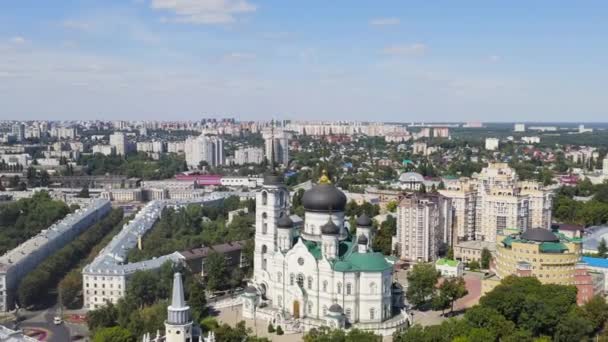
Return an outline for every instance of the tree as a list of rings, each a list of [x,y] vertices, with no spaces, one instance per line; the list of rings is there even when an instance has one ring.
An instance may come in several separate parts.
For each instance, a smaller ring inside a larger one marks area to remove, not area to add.
[[[40,186],[44,187],[48,186],[50,182],[50,178],[49,174],[46,170],[42,170],[40,174]]]
[[[88,198],[90,197],[88,185],[84,185],[80,192],[78,193],[78,197],[83,198]]]
[[[397,201],[394,201],[394,200],[387,203],[386,207],[389,212],[396,212],[397,207],[398,205]]]
[[[141,308],[146,305],[150,305],[154,303],[159,292],[159,278],[156,273],[144,271],[136,271],[131,277],[128,283],[127,294],[133,299],[137,306]]]
[[[448,302],[451,309],[450,312],[453,312],[454,306],[455,301],[467,295],[468,293],[464,279],[462,277],[446,278],[441,284],[438,289],[439,293],[439,297],[443,297],[445,301]]]
[[[305,342],[331,342],[335,341],[340,342],[378,342],[382,341],[382,337],[374,334],[374,333],[357,329],[351,329],[347,334],[344,330],[338,329],[333,329],[325,326],[318,328],[313,328],[304,335],[303,340]]]
[[[199,321],[202,319],[205,312],[206,303],[205,289],[203,285],[195,278],[191,283],[189,287],[189,291],[188,303],[192,310],[193,316],[195,319],[195,321]]]
[[[70,272],[65,278],[61,280],[58,287],[59,293],[61,300],[61,304],[65,307],[70,309],[74,309],[78,308],[81,304],[79,294],[82,289],[82,275],[78,272]]]
[[[483,248],[481,254],[481,268],[486,270],[490,268],[490,264],[492,256],[490,251],[486,248]]]
[[[604,297],[599,295],[596,295],[581,307],[584,315],[589,321],[593,323],[593,330],[597,332],[604,327],[604,325],[608,319],[608,305]]]
[[[454,251],[453,246],[449,246],[446,257],[451,260],[454,260]]]
[[[558,342],[583,341],[593,332],[593,324],[587,318],[579,308],[573,308],[564,316],[559,321],[559,322],[555,328],[555,332],[553,341]]]
[[[276,329],[276,334],[279,335],[279,336],[284,334],[284,332],[281,326],[279,324]]]
[[[598,251],[598,257],[605,258],[607,253],[608,253],[608,247],[605,239],[603,238],[602,238],[599,243],[597,251]]]
[[[103,328],[96,331],[93,338],[93,342],[135,342],[136,338],[130,331],[124,328],[120,327],[112,327],[108,328]]]
[[[408,282],[408,287],[406,293],[406,297],[411,304],[415,307],[419,308],[428,302],[432,294],[440,274],[435,268],[432,263],[419,263],[414,266],[407,276]]]
[[[476,271],[480,269],[480,264],[477,260],[473,260],[468,263],[469,270]]]
[[[219,253],[215,252],[211,252],[205,260],[204,268],[204,272],[207,284],[207,290],[214,291],[219,289],[225,285],[226,269],[225,259],[223,255]]]

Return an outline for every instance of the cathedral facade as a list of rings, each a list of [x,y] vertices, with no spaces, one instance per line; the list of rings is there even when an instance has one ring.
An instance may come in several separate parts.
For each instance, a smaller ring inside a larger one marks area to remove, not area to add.
[[[263,187],[256,197],[256,224],[253,279],[243,296],[243,315],[247,318],[266,318],[276,324],[283,324],[283,329],[306,330],[324,325],[339,328],[355,327],[387,335],[407,324],[408,316],[402,305],[402,289],[393,282],[393,259],[371,249],[374,230],[371,219],[364,214],[356,219],[356,227],[348,228],[345,219],[346,196],[324,175],[315,186],[305,192],[302,200],[305,211],[304,224],[300,229],[296,229],[290,215],[290,194],[279,175],[267,175]]]

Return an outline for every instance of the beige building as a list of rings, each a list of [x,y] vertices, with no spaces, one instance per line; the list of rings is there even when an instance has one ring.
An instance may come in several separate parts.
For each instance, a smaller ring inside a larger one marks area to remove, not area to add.
[[[393,238],[393,245],[395,250],[397,250],[401,259],[411,262],[427,262],[437,260],[440,248],[451,243],[451,230],[452,226],[451,222],[452,212],[450,200],[446,197],[438,194],[424,194],[412,193],[402,199],[397,208],[397,225],[396,234]]]
[[[489,250],[495,256],[496,248],[496,244],[488,241],[482,241],[470,240],[468,241],[464,241],[458,242],[453,246],[454,254],[454,258],[467,263],[472,261],[476,261],[481,262],[481,255],[484,248]]]
[[[519,181],[515,172],[505,163],[491,163],[478,174],[474,174],[472,178],[463,178],[455,180],[445,180],[446,189],[438,191],[443,195],[452,199],[454,209],[454,219],[455,239],[462,240],[480,240],[496,242],[497,234],[501,234],[504,230],[514,228],[524,231],[529,228],[549,228],[551,220],[551,192],[543,188],[540,183],[532,181]]]
[[[534,276],[543,284],[575,285],[576,267],[582,257],[582,240],[578,238],[571,239],[560,233],[540,228],[531,228],[522,233],[500,236],[496,246],[496,252],[494,264],[495,277],[484,280],[483,289],[484,293],[490,290],[499,283],[501,279],[511,275],[524,276]]]

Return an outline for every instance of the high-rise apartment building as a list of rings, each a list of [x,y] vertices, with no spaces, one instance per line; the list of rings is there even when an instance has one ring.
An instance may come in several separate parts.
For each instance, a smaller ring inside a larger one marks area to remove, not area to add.
[[[204,161],[210,166],[214,166],[223,165],[225,162],[225,156],[223,140],[221,138],[213,136],[207,136],[201,135],[197,137],[189,137],[185,142],[184,147],[187,165],[191,168],[197,168],[202,161]]]
[[[15,123],[12,127],[12,135],[15,136],[16,141],[21,142],[23,142],[25,139],[25,125],[21,123]]]
[[[506,229],[516,229],[523,231],[529,228],[542,228],[549,229],[551,220],[551,193],[539,183],[534,181],[519,181],[514,170],[504,163],[493,163],[471,178],[463,178],[456,180],[445,180],[446,189],[438,191],[443,195],[452,199],[454,210],[454,237],[460,240],[481,240],[495,242],[497,234],[501,234]]]
[[[269,162],[272,158],[273,162],[278,165],[287,166],[289,162],[289,133],[282,130],[273,129],[273,130],[265,132],[263,135],[265,140],[265,155]]]
[[[110,135],[110,145],[115,148],[115,152],[118,156],[119,155],[125,156],[128,151],[127,144],[127,139],[125,134],[121,132],[117,132],[115,133]]]
[[[263,149],[259,148],[251,147],[241,148],[235,151],[234,163],[237,165],[252,164],[259,164],[263,162],[264,158],[264,153]]]
[[[425,194],[413,193],[406,196],[399,204],[397,208],[397,227],[396,234],[393,238],[393,246],[402,260],[406,260],[410,262],[427,262],[437,260],[441,246],[451,244],[452,230],[452,208],[450,199],[439,194]]]

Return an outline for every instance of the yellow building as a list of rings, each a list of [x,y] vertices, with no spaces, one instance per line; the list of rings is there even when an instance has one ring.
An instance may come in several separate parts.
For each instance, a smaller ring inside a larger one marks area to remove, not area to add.
[[[566,285],[575,285],[576,265],[580,260],[582,255],[582,241],[578,238],[569,238],[558,232],[540,228],[527,229],[524,233],[501,236],[497,239],[496,254],[493,266],[496,276],[484,280],[483,289],[484,293],[488,292],[504,278],[510,275],[525,276],[533,276],[543,283]]]

